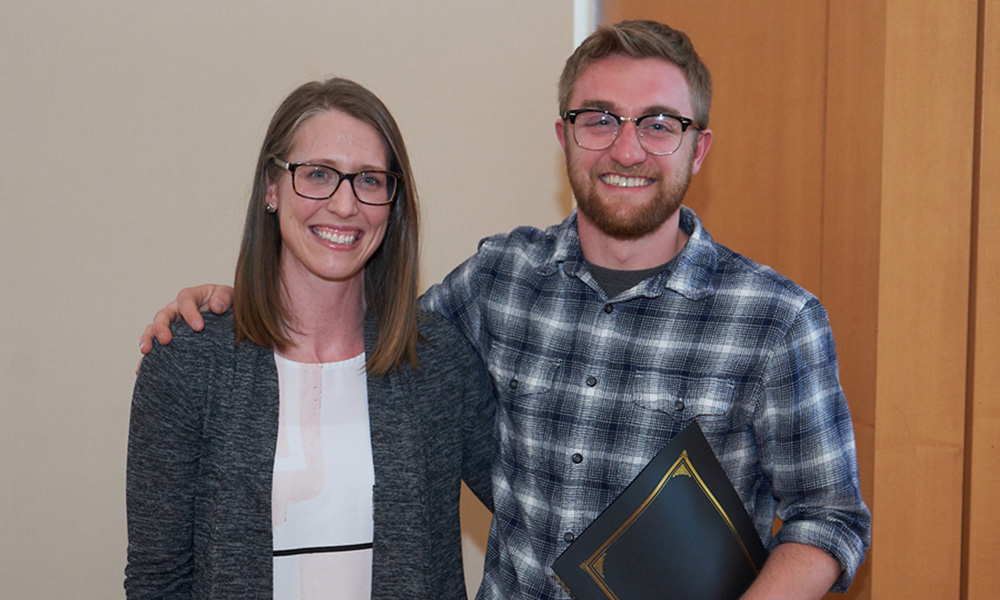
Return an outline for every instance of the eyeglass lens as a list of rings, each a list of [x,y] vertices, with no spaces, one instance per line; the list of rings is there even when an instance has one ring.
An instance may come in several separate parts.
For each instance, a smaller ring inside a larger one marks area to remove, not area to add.
[[[344,179],[348,180],[357,199],[366,204],[388,204],[394,199],[398,180],[393,174],[377,171],[364,171],[353,174],[342,174],[334,169],[320,165],[301,164],[296,167],[293,174],[293,181],[295,192],[307,198],[318,199],[326,199],[334,194]]]
[[[680,145],[685,133],[681,122],[667,115],[647,115],[638,119],[637,128],[640,145],[648,152],[661,155],[674,153]],[[611,146],[621,131],[622,125],[617,119],[607,113],[596,111],[578,113],[572,126],[577,144],[586,149],[595,150],[602,150]]]

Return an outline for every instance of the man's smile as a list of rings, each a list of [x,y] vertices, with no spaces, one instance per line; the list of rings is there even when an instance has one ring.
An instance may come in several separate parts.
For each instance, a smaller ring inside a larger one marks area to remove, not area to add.
[[[599,178],[602,183],[615,187],[645,187],[653,184],[655,180],[646,177],[630,176],[626,176],[618,174],[604,174]]]

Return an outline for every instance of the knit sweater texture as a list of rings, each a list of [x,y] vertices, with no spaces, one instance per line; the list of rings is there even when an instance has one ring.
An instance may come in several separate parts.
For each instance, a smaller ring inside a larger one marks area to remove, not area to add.
[[[155,348],[144,360],[133,390],[126,486],[129,543],[125,583],[127,598],[271,599],[272,593],[271,493],[278,420],[278,380],[272,349],[235,341],[231,312],[220,316],[205,314],[205,330],[197,333],[181,323],[172,328],[173,342]],[[494,400],[484,368],[463,335],[440,317],[427,314],[420,317],[419,369],[407,365],[383,377],[368,376],[369,413],[375,477],[372,599],[465,599],[459,516],[460,482],[462,478],[491,510],[490,467],[494,451]],[[365,349],[370,357],[377,337],[377,325],[371,317],[365,323]]]

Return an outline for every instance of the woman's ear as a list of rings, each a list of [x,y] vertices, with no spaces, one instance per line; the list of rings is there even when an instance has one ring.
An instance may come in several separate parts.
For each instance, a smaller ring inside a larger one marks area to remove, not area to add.
[[[265,209],[270,213],[277,213],[278,203],[276,184],[270,177],[265,176],[266,181],[265,188],[265,200],[266,204]]]

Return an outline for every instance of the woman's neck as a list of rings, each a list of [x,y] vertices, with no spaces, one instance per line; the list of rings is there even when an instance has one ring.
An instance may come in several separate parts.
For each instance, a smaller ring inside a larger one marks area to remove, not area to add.
[[[341,361],[360,355],[364,350],[364,322],[366,311],[364,288],[364,274],[347,281],[324,281],[317,279],[303,281],[295,277],[283,278],[283,292],[285,305],[288,309],[289,325],[287,333],[291,343],[280,351],[281,355],[291,360],[307,363],[320,363]]]

